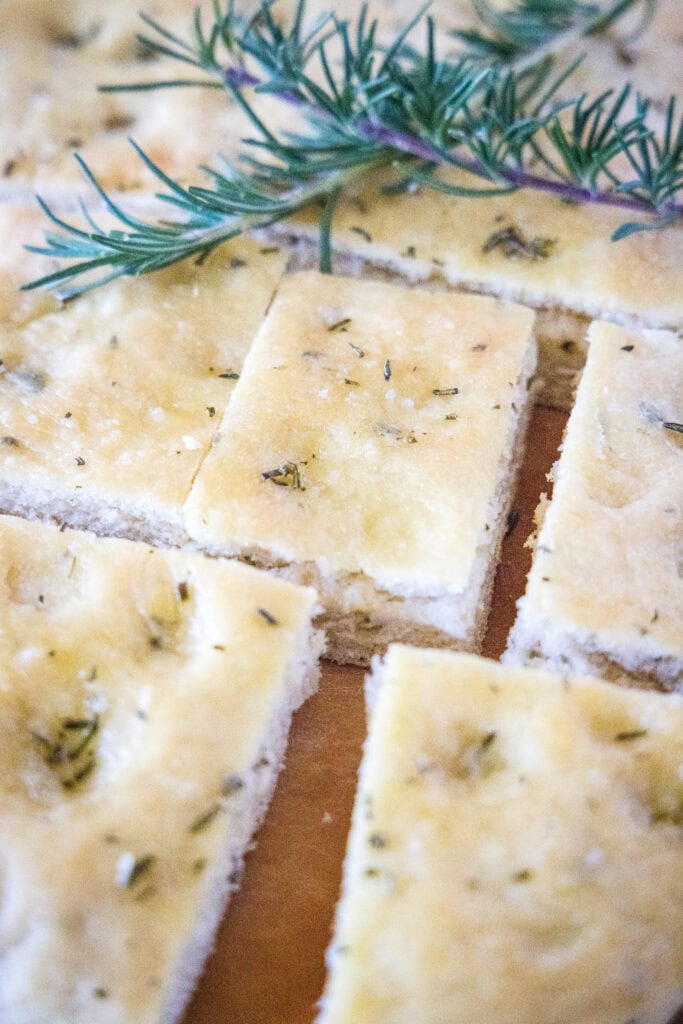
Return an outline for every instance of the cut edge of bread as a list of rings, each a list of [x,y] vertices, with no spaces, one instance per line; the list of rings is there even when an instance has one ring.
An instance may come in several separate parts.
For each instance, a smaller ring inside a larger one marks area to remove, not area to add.
[[[617,647],[599,641],[597,635],[534,614],[528,611],[523,597],[518,604],[518,615],[508,638],[506,649],[501,660],[506,664],[546,668],[565,675],[592,676],[629,687],[683,693],[683,658],[665,655],[655,656],[624,645]]]
[[[98,494],[89,494],[84,490],[77,495],[71,496],[56,486],[51,488],[46,485],[40,487],[6,478],[0,480],[0,514],[14,515],[30,521],[48,522],[82,531],[88,531],[104,537],[115,537],[149,544],[159,547],[180,547],[187,542],[188,536],[184,525],[181,505],[175,510],[169,506],[156,506],[152,503],[115,501]]]
[[[324,634],[307,622],[299,631],[296,648],[286,668],[286,678],[280,703],[271,720],[269,732],[262,745],[259,757],[250,771],[244,774],[244,786],[231,800],[229,833],[220,857],[207,871],[198,911],[190,934],[179,956],[164,996],[160,1024],[179,1024],[209,955],[212,951],[218,926],[232,896],[239,888],[246,854],[255,846],[254,836],[265,816],[284,762],[293,713],[317,690],[320,673],[320,659],[324,646]]]
[[[487,278],[466,277],[452,268],[405,257],[385,246],[375,252],[362,254],[352,249],[348,244],[335,238],[332,251],[334,273],[340,273],[340,267],[352,268],[353,276],[366,276],[374,271],[388,273],[414,284],[436,279],[441,288],[475,292],[537,308],[555,307],[591,319],[605,319],[623,326],[674,330],[678,326],[675,317],[670,315],[658,316],[641,315],[624,309],[616,302],[602,305],[563,303],[530,285],[526,287],[506,282],[505,275],[501,275],[495,285]],[[293,227],[291,223],[283,222],[258,231],[258,237],[286,243],[299,259],[311,260],[317,252],[317,229],[306,226]]]

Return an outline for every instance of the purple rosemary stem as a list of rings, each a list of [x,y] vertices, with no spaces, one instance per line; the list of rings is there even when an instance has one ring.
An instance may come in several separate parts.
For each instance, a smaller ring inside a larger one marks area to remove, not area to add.
[[[661,214],[678,218],[683,215],[683,204],[667,203],[658,209],[638,197],[629,197],[609,191],[595,191],[569,182],[552,180],[510,167],[502,167],[498,173],[498,179],[520,188],[527,188],[552,194],[569,201],[615,207],[636,213]],[[485,165],[475,159],[458,156],[456,152],[448,155],[428,142],[417,137],[411,136],[366,118],[356,122],[353,127],[365,140],[379,143],[397,151],[444,166],[453,166],[489,180],[493,180]],[[220,74],[227,85],[234,88],[253,87],[260,84],[260,80],[242,68],[222,68]],[[293,91],[284,90],[272,93],[285,102],[302,109],[306,108],[319,119],[325,114]]]
[[[658,211],[645,201],[635,197],[624,196],[608,191],[597,192],[569,182],[550,180],[515,168],[501,167],[497,177],[519,188],[528,188],[553,194],[563,199],[577,202],[611,206],[636,212],[654,213]],[[452,166],[492,180],[485,166],[477,160],[458,156],[456,152],[448,155],[424,140],[410,136],[372,121],[366,120],[357,123],[355,127],[368,140],[378,142],[397,150],[443,166]],[[683,215],[683,204],[670,203],[663,206],[658,212],[679,216]]]

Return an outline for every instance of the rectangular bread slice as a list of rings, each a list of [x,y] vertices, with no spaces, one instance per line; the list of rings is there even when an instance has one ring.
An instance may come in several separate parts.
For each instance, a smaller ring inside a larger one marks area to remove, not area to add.
[[[330,657],[336,661],[364,664],[394,639],[474,649],[480,643],[523,434],[535,357],[531,311],[496,300],[410,289],[307,272],[285,277],[249,356],[217,440],[197,476],[186,508],[188,532],[196,546],[213,553],[244,558],[317,588],[324,607]]]
[[[291,713],[316,687],[321,638],[310,626],[316,595],[239,564],[213,561],[194,554],[160,551],[127,541],[105,539],[0,516],[0,1021],[7,1024],[171,1024],[179,1019],[209,949],[227,899],[238,886],[243,856],[266,809],[283,758]]]
[[[266,310],[285,264],[280,252],[262,253],[258,244],[241,238],[211,255],[201,266],[189,261],[147,277],[120,279],[63,305],[13,291],[19,281],[34,278],[45,263],[19,252],[21,245],[36,229],[37,211],[2,210],[0,225],[15,232],[1,240],[17,257],[17,267],[0,266],[0,390],[0,511],[52,519],[105,534],[133,537],[167,545],[185,541],[181,508],[230,398],[245,355]]]
[[[370,679],[375,695],[352,824],[319,1024],[625,1024],[666,1024],[683,1000],[683,848],[679,840],[683,810],[680,770],[683,754],[683,701],[680,697],[618,688],[594,679],[571,679],[502,665],[466,655],[393,646]]]
[[[683,421],[683,342],[668,332],[632,331],[596,321],[589,332],[589,356],[557,466],[552,502],[537,513],[540,529],[525,594],[518,604],[518,617],[508,641],[507,661],[530,663],[539,659],[562,671],[591,673],[632,685],[683,690],[683,436],[665,424]]]

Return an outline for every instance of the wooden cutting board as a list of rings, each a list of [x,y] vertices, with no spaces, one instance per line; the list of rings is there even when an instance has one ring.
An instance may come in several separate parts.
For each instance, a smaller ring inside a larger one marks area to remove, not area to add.
[[[319,691],[294,717],[286,765],[264,824],[257,835],[257,846],[247,858],[241,890],[232,900],[217,937],[217,945],[182,1024],[312,1024],[325,978],[324,956],[330,937],[366,724],[363,691],[364,670],[326,664]],[[555,459],[567,416],[554,410],[538,408],[530,425],[527,458],[521,472],[508,532],[496,578],[493,603],[483,654],[498,659],[515,616],[515,602],[523,591],[531,557],[524,544],[533,527],[533,514],[541,491],[551,491],[546,476]],[[673,1023],[683,1024],[683,1009]]]

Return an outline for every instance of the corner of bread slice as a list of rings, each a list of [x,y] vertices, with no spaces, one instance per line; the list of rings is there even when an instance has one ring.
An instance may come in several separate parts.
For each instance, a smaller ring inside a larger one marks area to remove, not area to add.
[[[328,634],[328,658],[365,665],[392,640],[474,650],[480,644],[531,400],[530,383],[536,365],[532,310],[477,296],[430,292],[309,272],[285,276],[253,347],[216,442],[197,476],[186,506],[187,529],[195,545],[210,552],[246,559],[290,579],[315,586],[325,611],[321,621]]]
[[[167,545],[180,545],[187,540],[181,509],[232,393],[248,349],[270,301],[286,262],[282,253],[264,254],[253,240],[237,239],[199,265],[187,261],[146,278],[121,278],[63,304],[18,291],[18,286],[45,272],[45,261],[34,255],[18,254],[23,241],[36,241],[38,213],[3,208],[0,212],[0,246],[11,254],[0,258],[0,325],[3,335],[0,380],[0,508],[3,512],[66,523],[75,528]],[[15,254],[20,271],[8,265]]]
[[[683,506],[683,446],[674,424],[680,419],[680,397],[683,392],[683,349],[677,336],[669,332],[628,330],[596,321],[589,333],[589,355],[555,474],[554,494],[545,514],[525,592],[518,605],[518,617],[509,639],[506,660],[513,664],[543,661],[560,670],[587,672],[627,685],[683,690],[683,580],[680,545]]]
[[[492,1021],[547,1021],[549,1005],[556,1019],[606,1024],[627,1019],[666,1024],[680,1005],[683,981],[678,953],[683,932],[677,901],[683,869],[679,767],[683,753],[683,700],[678,695],[629,690],[599,680],[507,667],[475,656],[395,645],[374,666],[369,685],[375,694],[356,797],[318,1024],[383,1024],[390,1019],[422,1024],[488,1024]]]
[[[144,1024],[170,1024],[179,1020],[202,966],[227,901],[239,883],[243,859],[267,807],[283,759],[291,714],[316,688],[322,636],[312,625],[317,595],[243,565],[12,519],[0,516],[0,537],[3,556],[0,716],[2,759],[0,852],[6,884],[0,926],[0,1018],[7,1021],[86,1020],[93,1024],[125,1019]]]

